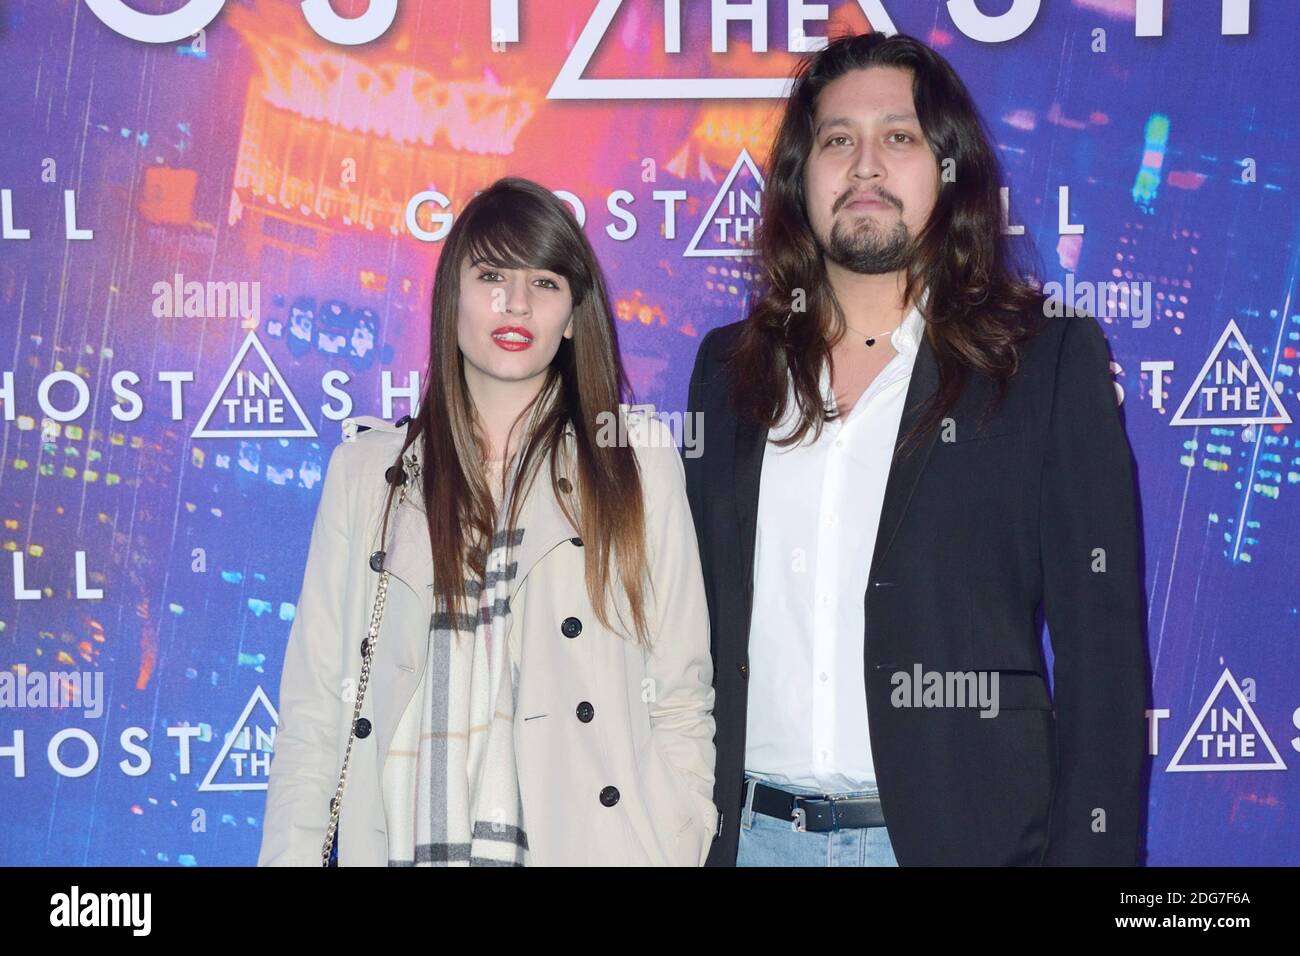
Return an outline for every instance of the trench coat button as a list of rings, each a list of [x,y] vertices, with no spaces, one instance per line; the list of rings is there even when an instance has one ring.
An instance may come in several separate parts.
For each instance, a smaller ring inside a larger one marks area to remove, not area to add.
[[[607,786],[600,791],[600,800],[603,805],[607,807],[612,807],[619,801],[620,797],[618,789],[613,786]]]
[[[358,718],[356,725],[356,737],[363,739],[369,736],[371,732],[372,726],[371,722],[366,718]]]
[[[576,710],[576,714],[579,720],[585,723],[590,722],[594,716],[594,707],[590,702],[584,701],[578,704]]]
[[[386,469],[385,476],[387,482],[392,485],[403,485],[406,481],[406,475],[405,470],[399,465],[395,464]]]
[[[748,669],[747,664],[741,663],[738,666],[738,670],[743,679],[747,679],[748,673]]]
[[[367,637],[362,639],[360,646],[360,650],[363,661],[366,656],[369,645]]]
[[[570,493],[573,490],[572,485],[568,478],[564,477],[560,477],[557,482],[557,485],[560,491],[566,494]]]
[[[583,540],[579,537],[574,537],[570,539],[570,540],[573,545],[580,547],[584,546]]]
[[[582,623],[577,617],[567,617],[562,621],[561,630],[564,635],[569,638],[575,638],[582,632]]]
[[[372,570],[376,572],[382,571],[385,554],[382,550],[370,554],[369,565]]]

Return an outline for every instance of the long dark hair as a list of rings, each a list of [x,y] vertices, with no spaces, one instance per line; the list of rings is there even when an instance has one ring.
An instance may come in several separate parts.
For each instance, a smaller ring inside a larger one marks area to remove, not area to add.
[[[616,346],[616,333],[601,268],[578,223],[563,202],[542,186],[525,179],[506,176],[475,196],[453,223],[437,264],[431,309],[430,360],[425,387],[401,452],[419,440],[424,462],[421,481],[433,551],[436,606],[462,614],[467,572],[473,582],[482,582],[498,515],[481,459],[486,451],[465,377],[456,328],[461,269],[466,257],[495,267],[548,269],[566,278],[573,298],[574,335],[562,340],[540,392],[514,423],[532,420],[519,449],[507,528],[516,529],[520,507],[543,461],[550,458],[553,493],[583,538],[587,593],[602,624],[611,628],[607,605],[612,561],[616,561],[633,620],[631,627],[638,641],[646,641],[643,578],[646,572],[645,525],[639,468],[631,446],[604,447],[597,440],[600,420],[619,415],[619,401],[632,393]],[[579,503],[577,515],[556,486],[561,479],[560,461],[569,424],[574,428]],[[387,507],[382,538],[387,537]]]
[[[1002,234],[1001,173],[989,134],[965,86],[950,65],[935,51],[908,35],[871,33],[832,39],[824,49],[800,61],[768,163],[756,244],[762,275],[730,361],[733,403],[738,411],[772,428],[785,416],[790,373],[800,421],[782,445],[800,442],[811,427],[815,436],[838,411],[825,405],[819,382],[820,371],[846,328],[807,214],[803,183],[805,164],[814,142],[814,118],[819,96],[830,83],[850,72],[875,66],[909,69],[918,121],[936,158],[955,161],[955,181],[941,181],[933,212],[916,238],[906,278],[905,302],[915,304],[926,287],[926,337],[936,357],[939,381],[927,408],[899,448],[934,427],[958,400],[972,369],[996,381],[995,405],[1000,405],[1020,359],[1021,345],[1036,329],[1025,319],[1028,311],[1041,308],[1043,296],[1023,268],[1034,256]],[[805,297],[806,311],[791,313],[796,296]]]

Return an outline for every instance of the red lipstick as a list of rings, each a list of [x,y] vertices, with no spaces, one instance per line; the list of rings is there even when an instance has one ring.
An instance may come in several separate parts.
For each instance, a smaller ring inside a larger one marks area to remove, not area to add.
[[[533,334],[522,327],[514,326],[504,326],[495,329],[491,332],[493,340],[498,347],[508,351],[522,351],[530,347],[533,341]]]

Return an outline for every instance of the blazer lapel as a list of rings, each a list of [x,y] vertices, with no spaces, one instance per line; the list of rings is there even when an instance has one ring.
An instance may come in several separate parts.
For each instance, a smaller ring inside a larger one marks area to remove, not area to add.
[[[882,505],[870,572],[873,576],[889,549],[911,499],[914,488],[928,460],[938,433],[938,429],[931,429],[930,433],[923,437],[919,446],[915,446],[903,457],[895,456],[892,460]],[[895,445],[895,453],[903,438],[921,415],[923,405],[937,387],[938,378],[936,360],[927,338],[923,333],[919,342]]]
[[[746,594],[751,594],[755,551],[756,521],[763,456],[769,429],[744,416],[738,416],[733,458],[736,517]]]

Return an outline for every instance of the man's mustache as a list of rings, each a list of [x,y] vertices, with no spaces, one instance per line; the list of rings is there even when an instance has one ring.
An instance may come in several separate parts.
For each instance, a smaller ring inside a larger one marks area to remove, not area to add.
[[[840,196],[835,203],[832,212],[837,212],[846,204],[861,196],[870,196],[892,205],[901,211],[903,206],[898,199],[889,194],[874,190],[859,190],[848,192]]]

